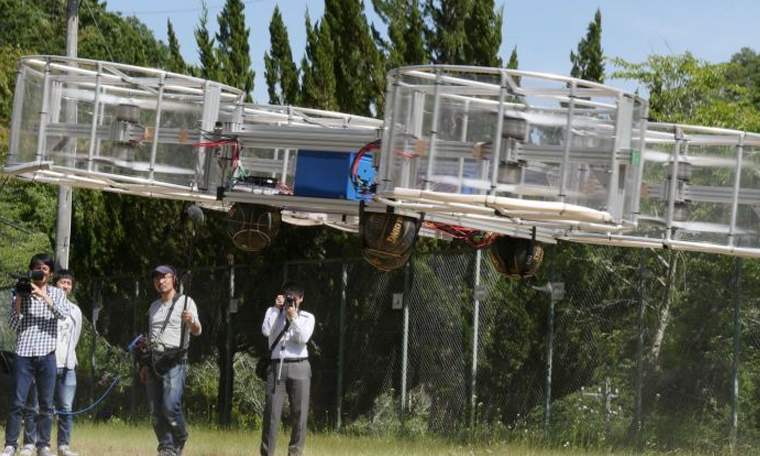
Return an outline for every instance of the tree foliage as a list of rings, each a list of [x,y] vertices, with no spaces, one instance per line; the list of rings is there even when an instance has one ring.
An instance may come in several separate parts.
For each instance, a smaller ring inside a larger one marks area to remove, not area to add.
[[[271,47],[270,52],[264,54],[265,74],[269,97],[269,103],[283,105],[299,105],[299,79],[298,70],[293,60],[287,30],[278,6],[276,6],[269,27]]]
[[[336,75],[334,71],[334,44],[329,23],[322,21],[312,26],[308,10],[305,17],[306,35],[306,48],[301,64],[302,83],[301,88],[301,98],[304,106],[328,110],[338,110]]]
[[[577,47],[577,52],[570,51],[570,59],[572,63],[571,76],[577,78],[596,82],[603,83],[605,78],[605,71],[604,58],[601,43],[602,21],[601,13],[598,8],[593,19],[589,24],[586,37],[580,41]]]
[[[421,7],[418,0],[372,0],[375,11],[387,28],[388,40],[384,39],[373,25],[372,30],[374,38],[384,53],[386,64],[388,69],[409,65],[415,65],[427,63],[429,59],[426,51],[423,37],[424,29],[424,22]]]
[[[372,38],[361,0],[326,0],[323,21],[328,24],[333,44],[333,65],[336,82],[336,95],[339,111],[366,116],[379,115],[383,110],[385,82],[384,66],[381,53],[377,48]]]
[[[216,35],[218,50],[218,58],[220,65],[219,81],[240,89],[244,91],[248,100],[250,100],[254,85],[255,72],[251,67],[249,38],[250,30],[245,24],[244,3],[240,0],[227,0],[223,9],[217,17],[219,29]]]

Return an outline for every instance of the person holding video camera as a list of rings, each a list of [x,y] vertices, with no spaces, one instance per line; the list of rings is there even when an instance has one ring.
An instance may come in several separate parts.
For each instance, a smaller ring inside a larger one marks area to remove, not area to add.
[[[262,327],[262,334],[267,337],[270,349],[271,361],[267,369],[266,390],[266,403],[264,411],[260,452],[262,456],[273,456],[285,397],[288,396],[292,421],[292,431],[288,449],[288,456],[300,456],[304,451],[310,394],[311,368],[308,358],[307,344],[313,333],[316,321],[312,314],[300,309],[304,296],[304,286],[295,282],[286,282],[282,288],[282,292],[275,298],[275,304],[266,311]]]
[[[140,378],[146,384],[154,431],[158,440],[158,456],[180,456],[188,438],[183,412],[182,399],[185,384],[187,355],[189,340],[188,332],[194,336],[200,335],[202,331],[195,302],[186,295],[180,295],[176,290],[179,280],[173,267],[166,265],[155,267],[152,274],[154,287],[161,297],[151,304],[149,311],[149,332],[147,348],[150,352],[140,371]]]
[[[21,429],[22,411],[33,383],[36,387],[39,404],[39,412],[37,418],[37,439],[36,446],[38,456],[52,456],[50,444],[53,416],[53,402],[57,371],[55,354],[57,343],[58,321],[68,319],[69,313],[65,293],[60,289],[47,285],[54,266],[53,258],[49,255],[42,253],[33,256],[29,264],[29,275],[19,277],[13,292],[9,322],[10,326],[17,334],[13,372],[14,386],[11,390],[11,403],[5,427],[5,447],[0,456],[11,456],[15,454]]]
[[[58,412],[57,427],[57,456],[78,456],[70,447],[71,432],[73,425],[73,417],[70,413],[72,409],[76,390],[77,382],[75,369],[77,364],[76,347],[80,338],[82,326],[82,313],[78,306],[68,299],[74,287],[74,277],[68,269],[60,269],[53,276],[53,286],[64,291],[69,312],[68,318],[58,321],[58,333],[56,353],[57,370],[54,397],[54,403]],[[24,424],[23,447],[18,455],[23,456],[32,456],[37,436],[36,419],[39,407],[35,388],[32,386],[23,413]]]

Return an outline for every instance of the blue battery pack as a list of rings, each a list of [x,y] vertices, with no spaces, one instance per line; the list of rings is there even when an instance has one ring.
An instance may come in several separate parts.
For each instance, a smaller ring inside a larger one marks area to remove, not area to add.
[[[351,180],[351,168],[357,153],[347,152],[334,152],[303,150],[299,150],[297,156],[296,173],[293,192],[295,196],[352,200],[357,201],[363,199],[360,189],[355,188]],[[357,177],[368,185],[374,183],[375,170],[372,166],[372,154],[366,154],[359,159],[357,171]]]

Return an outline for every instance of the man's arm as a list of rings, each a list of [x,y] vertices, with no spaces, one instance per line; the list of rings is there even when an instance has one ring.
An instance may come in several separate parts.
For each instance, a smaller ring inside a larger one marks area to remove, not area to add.
[[[270,337],[273,327],[279,313],[279,309],[276,307],[271,307],[267,309],[265,315],[264,320],[262,324],[262,334],[266,337]]]
[[[74,326],[72,330],[72,339],[75,348],[81,336],[82,324],[82,315],[81,311],[79,307],[69,301],[67,303],[70,308],[70,313],[74,321]]]
[[[291,326],[291,340],[300,344],[306,344],[312,336],[315,325],[315,317],[309,313],[301,313],[297,318],[292,321]]]
[[[18,294],[12,293],[11,306],[11,311],[9,315],[9,326],[12,331],[18,333],[21,324],[22,316],[21,310],[22,302],[22,297]]]
[[[70,310],[64,292],[56,288],[52,288],[49,284],[44,291],[35,284],[32,284],[33,292],[37,297],[43,300],[56,318],[60,320],[65,320],[69,315]],[[50,294],[45,291],[47,290],[51,290]]]
[[[192,299],[188,297],[188,303],[187,310],[183,311],[182,317],[183,321],[190,328],[190,333],[194,336],[199,336],[202,331],[202,326],[199,319],[196,305]]]

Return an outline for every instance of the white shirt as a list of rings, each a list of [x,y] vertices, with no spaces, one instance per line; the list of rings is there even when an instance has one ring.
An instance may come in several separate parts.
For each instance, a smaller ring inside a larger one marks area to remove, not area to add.
[[[82,326],[82,316],[81,311],[77,305],[67,300],[67,304],[70,311],[69,316],[63,320],[58,320],[58,340],[56,350],[56,359],[58,368],[74,369],[77,365],[76,346],[80,338]]]
[[[195,321],[198,321],[197,307],[193,299],[184,295],[180,295],[176,302],[170,318],[163,333],[161,331],[169,311],[172,307],[173,299],[163,303],[160,298],[152,303],[149,310],[150,334],[150,340],[157,344],[157,351],[161,351],[165,348],[176,348],[180,345],[182,321],[181,316],[186,301],[187,309],[192,315]],[[189,335],[185,340],[185,344],[189,344]]]
[[[307,344],[313,333],[315,325],[315,317],[310,313],[299,309],[298,315],[293,321],[278,344],[272,352],[271,358],[276,360],[281,359],[289,359],[308,358]],[[271,346],[286,324],[286,313],[279,308],[273,306],[268,309],[265,315],[262,327],[262,334],[268,337],[268,348]]]

